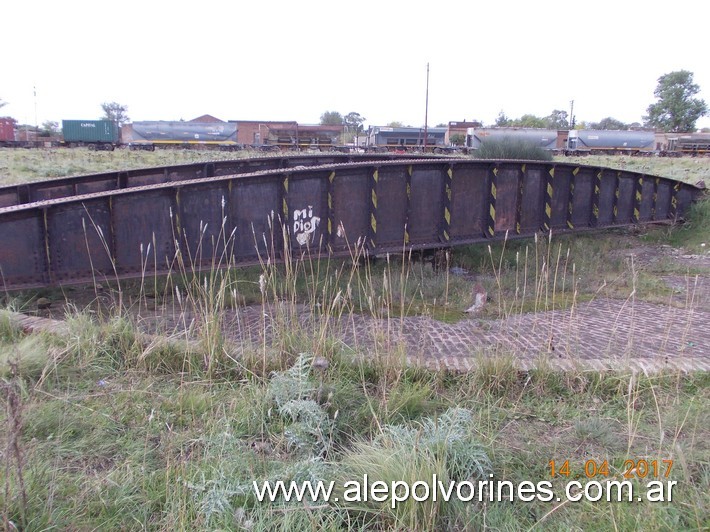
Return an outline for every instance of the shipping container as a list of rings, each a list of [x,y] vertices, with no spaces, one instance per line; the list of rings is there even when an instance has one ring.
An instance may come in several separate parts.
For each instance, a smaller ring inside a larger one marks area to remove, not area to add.
[[[117,143],[119,139],[117,123],[105,120],[63,120],[62,123],[64,142],[99,143]]]
[[[0,120],[0,141],[15,141],[15,131],[14,133],[15,120],[11,118],[6,117],[2,117]]]

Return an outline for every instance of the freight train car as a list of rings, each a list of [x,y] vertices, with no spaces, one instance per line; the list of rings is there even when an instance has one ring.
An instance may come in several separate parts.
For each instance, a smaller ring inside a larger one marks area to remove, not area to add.
[[[367,133],[367,140],[365,149],[369,151],[417,151],[426,149],[432,151],[446,151],[445,138],[447,128],[439,127],[427,128],[425,133],[425,128],[403,127],[381,127],[370,127]]]
[[[504,139],[514,139],[533,144],[547,150],[555,151],[564,149],[564,141],[566,137],[559,135],[558,131],[545,129],[505,127],[505,128],[467,128],[466,146],[470,149],[474,150],[480,148],[482,144],[488,141],[500,141]]]
[[[655,133],[650,131],[602,130],[570,130],[565,153],[569,155],[581,155],[594,154],[617,155],[622,154],[629,155],[650,154],[655,151]]]
[[[145,149],[152,150],[157,146],[192,146],[196,145],[217,147],[224,149],[235,149],[240,147],[237,142],[237,123],[217,122],[155,121],[141,121],[124,125],[122,129],[122,143],[132,149]]]
[[[107,120],[62,120],[63,144],[70,146],[87,146],[91,149],[112,151],[119,142],[119,130],[118,126],[115,122]]]
[[[281,149],[314,150],[330,150],[340,146],[340,141],[344,129],[342,125],[301,125],[294,123],[269,124],[264,126],[265,137],[262,144],[254,146],[262,149],[272,147],[277,147]]]
[[[0,147],[4,147],[6,145],[11,145],[15,140],[15,128],[16,122],[14,119],[7,117],[0,117]]]
[[[658,133],[656,136],[657,149],[662,156],[704,156],[710,154],[710,133]]]
[[[587,155],[596,154],[619,155],[650,155],[658,152],[656,134],[652,131],[592,130],[553,130],[534,128],[469,128],[467,132],[466,145],[469,150],[476,150],[487,141],[499,141],[505,139],[516,139],[528,142],[549,151],[571,155]]]

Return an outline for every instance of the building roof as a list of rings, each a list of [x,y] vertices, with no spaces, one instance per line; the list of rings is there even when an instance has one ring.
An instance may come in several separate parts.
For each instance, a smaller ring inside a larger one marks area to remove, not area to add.
[[[224,122],[224,121],[213,116],[208,114],[205,114],[191,120],[189,121],[192,122]]]

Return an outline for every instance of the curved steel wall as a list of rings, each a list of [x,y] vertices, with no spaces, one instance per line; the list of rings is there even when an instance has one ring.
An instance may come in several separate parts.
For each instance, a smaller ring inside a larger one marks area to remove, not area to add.
[[[358,242],[373,254],[411,249],[437,248],[496,239],[530,236],[539,231],[577,231],[650,222],[667,222],[682,217],[700,189],[669,179],[603,168],[539,162],[503,162],[459,159],[373,160],[341,163],[305,157],[300,162],[317,165],[262,170],[249,173],[218,175],[230,166],[214,163],[215,177],[203,170],[198,179],[182,179],[137,186],[147,175],[170,176],[172,171],[157,169],[138,177],[128,188],[105,188],[93,193],[76,195],[82,187],[116,180],[92,176],[63,180],[55,199],[14,204],[0,209],[0,272],[5,288],[11,289],[130,277],[174,271],[177,259],[198,269],[213,267],[213,263],[254,264],[264,259],[281,260],[287,252],[347,255]],[[37,198],[52,184],[31,184]]]

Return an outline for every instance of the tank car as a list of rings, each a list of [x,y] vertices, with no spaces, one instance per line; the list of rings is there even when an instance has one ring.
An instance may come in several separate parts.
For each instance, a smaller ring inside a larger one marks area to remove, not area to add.
[[[558,131],[554,130],[535,128],[525,128],[505,127],[503,128],[468,128],[466,138],[466,147],[473,150],[479,149],[486,141],[499,141],[505,139],[513,139],[528,142],[547,150],[554,151],[563,148],[558,140]]]
[[[140,121],[124,125],[122,129],[122,143],[133,149],[153,149],[157,146],[184,146],[201,145],[234,148],[238,147],[237,138],[237,127],[236,123],[216,122],[156,121]]]
[[[630,155],[636,155],[644,153],[651,154],[655,152],[655,133],[651,131],[598,130],[570,130],[565,154],[572,155],[602,154],[613,155],[623,154]]]

